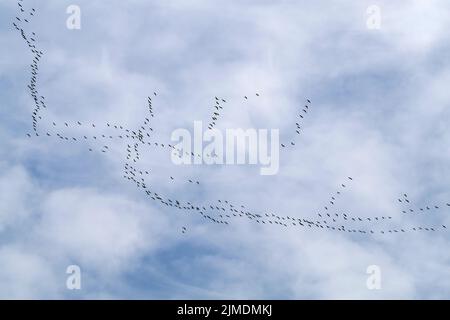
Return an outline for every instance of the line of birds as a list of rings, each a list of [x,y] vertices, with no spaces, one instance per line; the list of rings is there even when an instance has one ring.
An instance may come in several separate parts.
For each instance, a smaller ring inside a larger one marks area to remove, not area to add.
[[[423,207],[417,207],[419,206],[412,207],[407,205],[411,203],[409,199],[407,194],[403,194],[402,197],[398,198],[398,202],[403,204],[403,205],[407,206],[406,210],[402,210],[402,213],[406,213],[415,214],[425,213],[431,211],[435,211],[446,207],[450,207],[450,203],[446,202],[445,204],[439,205],[436,204],[432,205],[427,205]]]
[[[298,118],[299,118],[295,124],[296,128],[295,129],[295,134],[300,135],[302,129],[301,124],[303,124],[303,122],[310,109],[311,105],[311,101],[310,99],[306,99],[306,104],[301,109],[301,111],[299,111]],[[290,143],[280,143],[281,148],[291,147],[295,146],[295,142],[291,139]]]
[[[217,98],[219,97],[215,96],[215,105],[211,108],[213,108],[213,113],[212,113],[210,122],[208,125],[208,129],[213,129],[216,125],[216,121],[218,121],[220,114],[220,112],[219,111],[223,109],[223,105],[222,107],[221,103],[226,103],[226,100],[222,98]]]
[[[136,185],[137,188],[142,189],[149,198],[163,206],[170,207],[189,213],[195,213],[212,223],[229,225],[234,218],[244,218],[261,225],[276,225],[280,227],[303,227],[303,228],[365,234],[373,234],[402,233],[410,231],[437,231],[438,227],[416,227],[375,230],[371,228],[368,229],[361,225],[357,228],[350,226],[355,223],[372,224],[392,219],[392,216],[362,217],[333,212],[337,198],[346,187],[345,183],[341,184],[340,189],[332,194],[322,211],[317,213],[318,219],[308,219],[265,212],[256,213],[249,210],[243,205],[237,205],[228,200],[218,200],[214,203],[206,204],[195,203],[169,197],[156,192],[145,179],[151,176],[152,169],[138,169],[137,164],[141,158],[140,146],[148,146],[161,148],[177,152],[182,156],[183,151],[167,143],[151,141],[154,131],[150,120],[155,116],[152,103],[152,97],[147,97],[149,117],[145,117],[141,126],[133,130],[121,125],[107,123],[100,125],[93,123],[87,124],[77,121],[73,125],[67,122],[63,124],[51,123],[55,129],[82,128],[86,130],[102,130],[101,133],[93,135],[67,136],[59,132],[47,131],[46,136],[54,136],[63,141],[98,143],[102,146],[97,149],[104,153],[111,149],[105,141],[112,141],[116,139],[127,141],[127,153],[123,171],[123,177]],[[13,25],[27,44],[33,56],[29,86],[30,94],[34,101],[34,108],[32,112],[32,124],[34,135],[39,137],[38,122],[43,120],[41,113],[43,109],[47,109],[45,97],[39,94],[38,83],[39,63],[44,54],[36,45],[36,32],[27,33],[22,26],[22,22],[29,26],[27,12],[23,7],[23,0],[19,0],[18,5],[20,13]],[[215,97],[215,106],[208,129],[214,128],[223,108],[222,103],[227,103],[225,99]],[[301,110],[296,123],[296,134],[300,135],[301,125],[311,106],[311,102],[308,98],[305,105]],[[194,185],[200,185],[200,181],[188,178],[187,182]],[[397,199],[402,203],[409,203],[406,193],[402,199]],[[285,148],[289,145],[296,146],[293,140],[288,144],[282,143],[280,147]],[[33,7],[28,14],[33,17],[36,11]],[[183,152],[189,156],[200,156],[193,153]],[[175,181],[174,176],[170,174],[169,181]],[[432,210],[428,206],[419,211]],[[105,134],[105,129],[115,133]],[[337,223],[337,218],[346,221]],[[182,233],[186,232],[186,227],[182,227]],[[348,177],[349,182],[353,181],[353,177]],[[91,146],[88,151],[94,151]],[[158,96],[155,91],[153,97]],[[254,94],[259,97],[260,93]],[[433,206],[438,210],[438,206]],[[244,96],[245,101],[248,97]],[[443,230],[446,226],[442,225]],[[30,133],[26,134],[31,137]]]
[[[196,213],[214,223],[228,225],[231,218],[245,217],[259,224],[275,225],[287,227],[307,227],[351,233],[368,234],[376,234],[403,233],[417,231],[437,231],[438,227],[422,227],[422,226],[406,228],[398,228],[377,230],[358,227],[357,229],[340,224],[341,225],[330,223],[326,219],[321,221],[319,220],[312,220],[280,215],[273,213],[260,214],[249,211],[242,205],[237,207],[227,200],[218,200],[219,205],[200,205],[175,199],[166,198],[162,195],[152,191],[145,182],[145,178],[140,178],[140,181],[134,177],[130,177],[130,180],[134,181],[138,188],[143,188],[148,196],[153,200],[159,202],[163,205],[172,207],[187,211]],[[379,222],[393,218],[389,216],[381,216]],[[366,222],[378,220],[376,216],[373,220],[369,218]],[[442,225],[442,229],[446,229],[446,225]],[[129,164],[125,168],[130,169]],[[131,169],[137,172],[136,168]],[[363,221],[361,217],[357,219]],[[139,171],[141,175],[143,171]],[[353,221],[356,218],[352,217]]]
[[[347,220],[357,222],[363,222],[367,221],[380,222],[383,220],[389,220],[393,218],[392,216],[375,216],[369,217],[355,216],[345,213],[330,212],[335,208],[339,195],[340,196],[347,188],[349,186],[342,182],[338,191],[332,193],[326,205],[323,206],[324,211],[317,213],[317,216],[321,219],[331,220],[334,222],[338,222],[335,220],[340,219]],[[348,182],[353,182],[353,177],[347,177]]]

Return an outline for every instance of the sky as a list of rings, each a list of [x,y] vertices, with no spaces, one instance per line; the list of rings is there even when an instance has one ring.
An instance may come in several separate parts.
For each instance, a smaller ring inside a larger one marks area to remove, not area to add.
[[[450,92],[447,87],[450,79],[449,1],[269,1],[181,0],[153,1],[22,0],[23,7],[37,11],[25,28],[35,31],[36,42],[43,53],[39,66],[39,90],[48,105],[39,128],[43,134],[29,138],[34,103],[27,88],[33,56],[12,24],[19,13],[17,1],[0,0],[0,124],[0,299],[448,299],[450,295],[450,235],[441,225],[450,225],[449,150]],[[209,122],[216,96],[227,100],[217,125],[218,130],[237,128],[279,129],[281,142],[296,139],[295,146],[280,150],[280,166],[276,175],[263,176],[256,165],[174,165],[167,149],[151,146],[141,148],[140,168],[151,171],[148,180],[153,189],[174,198],[206,204],[226,199],[260,212],[314,220],[343,182],[347,188],[333,207],[333,212],[366,218],[389,216],[393,218],[376,224],[361,222],[360,226],[393,229],[433,226],[437,231],[378,234],[358,234],[319,229],[271,226],[240,218],[231,220],[229,225],[211,223],[200,216],[159,204],[122,176],[127,154],[126,142],[111,142],[109,152],[101,152],[99,141],[62,141],[54,136],[53,122],[71,124],[57,128],[69,136],[92,135],[101,129],[77,127],[75,122],[120,124],[137,129],[148,114],[147,99],[152,96],[154,140],[169,142],[173,131],[180,128],[193,131],[194,121]],[[69,5],[77,5],[81,11],[81,29],[71,30],[66,25]],[[67,266],[80,266],[81,289],[70,290],[67,286]],[[298,111],[310,98],[311,104],[299,137],[292,131]],[[378,267],[380,287],[371,288],[368,284],[370,266]],[[405,193],[415,211],[403,213],[405,202],[399,203]],[[379,10],[379,28],[370,24],[374,6]],[[428,206],[434,209],[421,212],[416,208]]]

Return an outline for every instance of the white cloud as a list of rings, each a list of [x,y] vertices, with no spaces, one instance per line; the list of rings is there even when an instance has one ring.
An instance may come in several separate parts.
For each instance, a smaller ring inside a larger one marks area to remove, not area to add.
[[[338,206],[340,211],[363,216],[393,215],[392,225],[445,224],[444,210],[427,216],[402,215],[396,197],[406,191],[419,205],[450,200],[446,184],[448,173],[448,91],[446,87],[448,62],[444,54],[449,22],[445,18],[449,7],[445,1],[416,1],[410,6],[381,0],[382,26],[380,31],[366,30],[365,9],[370,3],[345,1],[335,5],[323,2],[218,2],[212,5],[203,1],[133,2],[133,6],[116,1],[107,6],[82,0],[82,31],[65,30],[65,4],[57,1],[35,5],[40,14],[34,24],[45,52],[41,69],[41,86],[50,107],[43,129],[56,131],[51,121],[75,123],[79,119],[95,123],[113,121],[136,128],[145,112],[146,96],[155,91],[155,139],[168,141],[170,130],[180,126],[191,126],[194,119],[207,119],[214,95],[224,96],[229,101],[219,127],[280,127],[284,140],[289,138],[294,113],[308,96],[314,104],[296,149],[283,153],[279,176],[262,178],[251,168],[189,168],[170,165],[168,154],[151,147],[144,149],[142,163],[151,167],[151,185],[176,197],[208,202],[230,198],[253,209],[301,217],[313,216],[347,175],[356,178]],[[85,153],[93,143],[64,145],[48,138],[25,140],[23,127],[16,121],[0,120],[7,123],[8,138],[0,144],[16,151],[2,155],[6,161],[0,168],[0,235],[7,245],[0,253],[2,297],[66,297],[64,267],[75,262],[86,270],[86,289],[80,294],[85,297],[272,298],[387,298],[448,297],[448,257],[443,252],[448,245],[447,233],[394,235],[371,238],[256,226],[239,220],[227,228],[208,224],[199,217],[159,207],[120,177],[125,146],[112,144],[110,153],[103,156]],[[8,53],[0,53],[0,64],[10,78],[29,64],[15,38]],[[365,286],[367,265],[381,265],[383,290],[370,292]],[[13,94],[2,88],[18,115],[29,112],[31,101],[23,99],[25,92],[15,87]],[[180,179],[195,176],[203,183],[194,190],[187,184],[171,184],[166,181],[171,174]],[[262,97],[243,103],[243,95],[253,95],[259,91]],[[79,136],[85,129],[64,129]],[[188,225],[187,235],[179,231],[183,225]]]

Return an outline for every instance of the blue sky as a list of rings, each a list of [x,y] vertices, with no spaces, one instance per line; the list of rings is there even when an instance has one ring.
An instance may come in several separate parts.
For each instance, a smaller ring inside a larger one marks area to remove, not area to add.
[[[336,206],[335,212],[364,217],[393,216],[392,220],[379,225],[380,229],[449,225],[449,167],[450,119],[448,14],[450,6],[447,1],[339,1],[208,1],[204,0],[138,1],[22,1],[27,8],[36,7],[37,14],[28,27],[36,32],[38,46],[45,52],[39,67],[39,87],[49,105],[40,127],[43,132],[54,130],[51,122],[120,123],[136,129],[146,114],[147,97],[158,91],[154,101],[156,141],[168,141],[174,128],[192,128],[194,120],[208,121],[214,96],[226,97],[228,102],[217,128],[278,128],[282,139],[290,139],[296,110],[311,98],[312,109],[294,149],[280,152],[280,170],[276,176],[261,176],[255,166],[174,166],[168,152],[154,146],[143,150],[140,166],[151,169],[150,184],[162,193],[188,201],[208,203],[227,198],[258,212],[272,212],[312,220],[347,176],[355,178]],[[160,206],[122,177],[126,146],[115,142],[108,153],[87,151],[98,146],[94,143],[64,143],[44,136],[29,138],[33,102],[26,88],[32,56],[12,24],[17,14],[17,1],[0,0],[1,43],[0,62],[0,266],[0,298],[88,298],[213,299],[258,298],[313,299],[450,298],[449,232],[416,232],[373,236],[264,226],[242,219],[225,226],[209,223],[197,216]],[[397,200],[405,192],[415,207],[439,204],[440,209],[421,214],[404,214]],[[66,267],[74,264],[81,267],[82,290],[66,289]],[[66,8],[73,3],[81,7],[81,30],[66,29]],[[382,289],[368,291],[366,268],[371,265],[380,266]],[[377,31],[366,28],[368,6],[377,4],[381,11],[381,28]],[[67,135],[93,134],[94,129],[66,128]],[[190,177],[203,182],[197,187],[185,182]],[[171,183],[168,176],[175,176],[178,183]]]

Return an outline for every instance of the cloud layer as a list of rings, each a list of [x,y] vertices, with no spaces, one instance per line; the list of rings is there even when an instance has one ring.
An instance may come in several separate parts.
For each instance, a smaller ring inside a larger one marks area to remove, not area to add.
[[[450,95],[446,86],[450,78],[448,53],[449,5],[446,1],[411,1],[409,6],[380,0],[381,30],[368,30],[366,8],[374,3],[345,1],[334,4],[324,1],[164,1],[95,2],[80,0],[82,30],[67,30],[66,25],[68,1],[23,1],[38,12],[31,25],[45,54],[40,65],[40,87],[49,106],[41,130],[54,130],[51,122],[118,123],[137,128],[146,112],[147,97],[155,91],[155,133],[160,141],[169,141],[172,129],[192,127],[194,119],[208,121],[214,96],[226,97],[228,102],[218,128],[279,128],[283,139],[291,139],[292,117],[308,96],[312,101],[312,110],[296,147],[281,154],[280,174],[270,177],[259,176],[257,167],[181,167],[171,164],[169,152],[151,147],[143,151],[141,167],[151,168],[151,183],[162,192],[182,199],[207,203],[226,198],[256,210],[306,218],[314,217],[345,178],[352,176],[354,181],[337,206],[337,211],[364,217],[391,215],[395,226],[436,225],[449,224],[448,208],[422,214],[405,214],[397,198],[405,192],[416,206],[449,203],[448,170],[450,133],[448,128]],[[64,143],[50,137],[27,138],[33,105],[26,88],[31,57],[12,25],[17,9],[15,1],[1,2],[1,43],[6,49],[0,53],[0,88],[3,97],[0,110],[0,266],[0,297],[5,298],[317,298],[448,298],[450,284],[448,232],[395,234],[373,237],[298,229],[272,228],[240,220],[226,227],[209,223],[199,217],[157,205],[122,177],[126,145],[113,144],[109,153],[89,152],[94,143]],[[82,269],[82,291],[66,290],[66,268],[75,263]],[[381,266],[382,290],[368,290],[366,268],[371,265]],[[203,183],[195,189],[187,183],[169,183],[172,175],[183,181],[193,176]],[[68,127],[68,134],[85,134]]]

